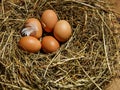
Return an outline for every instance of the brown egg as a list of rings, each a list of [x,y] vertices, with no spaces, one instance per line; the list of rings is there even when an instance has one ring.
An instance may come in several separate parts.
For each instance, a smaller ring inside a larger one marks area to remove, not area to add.
[[[41,19],[41,23],[43,28],[46,32],[52,32],[54,27],[58,20],[58,18],[56,14],[53,10],[45,10],[42,15]]]
[[[72,30],[70,25],[67,21],[63,20],[61,20],[57,22],[54,28],[54,31],[53,32],[55,37],[58,41],[63,42],[67,41],[70,37],[72,33]]]
[[[60,46],[59,43],[54,37],[50,36],[47,36],[43,37],[41,44],[42,42],[42,48],[45,53],[48,53],[56,51]]]
[[[23,50],[34,53],[39,51],[41,48],[41,42],[37,39],[35,37],[29,36],[24,36],[26,37],[22,37],[18,43],[18,44]]]
[[[41,24],[39,20],[35,18],[31,18],[27,20],[26,20],[25,24],[25,28],[22,29],[21,32],[22,35],[31,36],[38,38],[40,38],[42,35],[42,28]]]

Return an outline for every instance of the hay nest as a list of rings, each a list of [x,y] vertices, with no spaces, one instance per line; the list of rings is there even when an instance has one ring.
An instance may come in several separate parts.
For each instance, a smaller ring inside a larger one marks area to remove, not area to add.
[[[2,8],[0,11],[0,69],[0,89],[10,89],[15,90],[19,89],[26,90],[37,90],[48,89],[55,90],[59,89],[64,90],[62,89],[68,90],[72,89],[81,90],[102,90],[109,81],[111,77],[115,76],[114,66],[119,55],[116,38],[113,33],[112,28],[114,27],[112,19],[114,16],[112,12],[109,9],[108,5],[104,1],[96,0],[86,0],[82,1],[78,0],[26,0],[28,1],[20,0],[2,0],[0,3],[0,8]],[[56,11],[58,15],[59,19],[64,19],[68,21],[71,25],[73,30],[73,34],[70,39],[66,43],[62,44],[59,50],[53,53],[45,54],[41,52],[35,53],[28,53],[18,48],[17,44],[21,36],[19,32],[23,27],[25,20],[31,17],[34,17],[40,19],[42,12],[46,9],[52,9]]]

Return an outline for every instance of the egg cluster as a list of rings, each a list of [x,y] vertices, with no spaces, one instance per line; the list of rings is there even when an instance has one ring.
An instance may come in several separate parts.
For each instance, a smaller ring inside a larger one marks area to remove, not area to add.
[[[19,40],[18,44],[23,50],[34,53],[40,51],[41,48],[45,53],[50,53],[56,51],[60,46],[60,42],[62,42],[62,43],[67,41],[70,37],[72,33],[72,29],[69,23],[65,20],[58,20],[57,14],[52,10],[45,10],[42,14],[40,21],[38,19],[34,18],[30,18],[27,20],[26,21],[24,26],[26,26],[21,30],[21,34],[23,37]],[[53,33],[53,36],[46,36],[42,37],[43,31],[44,29],[45,31],[45,32],[49,33]],[[41,41],[39,40],[41,37]]]

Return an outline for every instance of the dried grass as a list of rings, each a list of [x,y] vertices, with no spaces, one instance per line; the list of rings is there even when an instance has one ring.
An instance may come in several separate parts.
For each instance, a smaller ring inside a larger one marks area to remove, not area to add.
[[[19,89],[24,90],[48,90],[46,89],[56,90],[102,90],[109,81],[111,77],[115,76],[114,64],[115,65],[119,55],[119,51],[117,45],[117,40],[113,33],[112,28],[114,27],[113,23],[113,19],[114,15],[110,10],[108,6],[104,1],[96,0],[86,0],[82,1],[76,0],[33,0],[2,0],[0,4],[0,34],[0,88],[4,90],[8,89],[15,90]],[[22,28],[26,19],[33,17],[40,19],[41,13],[46,9],[52,9],[56,11],[58,15],[59,19],[64,19],[68,21],[71,25],[73,30],[73,34],[71,38],[65,43],[61,45],[60,49],[56,52],[48,54],[45,54],[40,51],[40,52],[34,54],[32,53],[28,53],[18,48],[17,44],[21,36],[19,32]]]

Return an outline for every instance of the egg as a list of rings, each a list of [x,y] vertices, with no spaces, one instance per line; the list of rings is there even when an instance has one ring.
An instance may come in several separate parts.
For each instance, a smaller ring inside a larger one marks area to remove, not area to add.
[[[41,48],[41,43],[37,38],[30,36],[27,36],[23,37],[19,40],[18,45],[19,47],[26,51],[33,53],[38,52]]]
[[[42,48],[45,53],[49,53],[54,52],[60,47],[59,43],[54,37],[50,36],[47,36],[43,37],[41,44],[42,44]]]
[[[39,20],[35,18],[29,18],[27,21],[26,19],[25,26],[26,27],[21,30],[21,33],[24,37],[24,35],[27,36],[32,36],[36,38],[40,38],[42,35],[42,28],[41,24]]]
[[[52,32],[54,27],[58,20],[57,14],[52,10],[45,10],[42,15],[41,18],[41,22],[43,29],[47,32]]]
[[[65,20],[59,20],[56,24],[54,28],[54,29],[53,33],[56,39],[61,42],[66,42],[70,37],[72,33],[72,29],[69,23]]]

